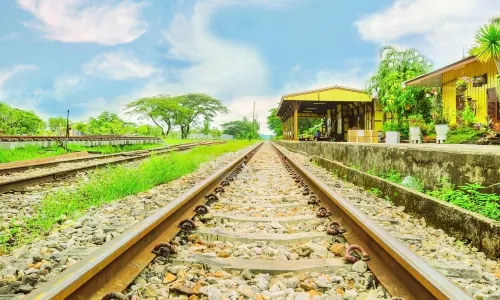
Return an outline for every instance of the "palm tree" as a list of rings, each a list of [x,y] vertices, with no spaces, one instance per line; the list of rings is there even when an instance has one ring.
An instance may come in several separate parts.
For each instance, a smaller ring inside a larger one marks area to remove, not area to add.
[[[476,44],[471,50],[471,54],[477,57],[480,62],[487,62],[494,58],[498,70],[500,73],[500,23],[499,18],[494,18],[491,23],[485,25],[479,29],[476,33],[475,39]]]

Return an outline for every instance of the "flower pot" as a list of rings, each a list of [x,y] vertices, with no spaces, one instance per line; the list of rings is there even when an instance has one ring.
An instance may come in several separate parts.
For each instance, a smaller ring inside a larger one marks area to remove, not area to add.
[[[456,87],[456,90],[460,92],[463,92],[467,90],[467,85],[463,84],[464,85],[460,85]]]
[[[449,128],[448,124],[438,124],[440,125],[435,125],[436,135],[436,143],[443,143],[446,139],[447,134],[449,130]]]
[[[409,127],[410,135],[410,142],[412,143],[417,142],[415,143],[420,143],[421,141],[421,130],[419,126],[411,126],[413,127]]]
[[[396,131],[387,131],[386,134],[386,144],[396,144],[400,143],[400,133]]]

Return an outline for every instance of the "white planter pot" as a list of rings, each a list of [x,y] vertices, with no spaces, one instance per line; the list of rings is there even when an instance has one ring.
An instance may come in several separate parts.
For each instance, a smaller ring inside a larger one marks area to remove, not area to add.
[[[396,131],[389,131],[387,132],[386,133],[386,144],[396,144],[400,143],[400,133]]]
[[[413,126],[409,128],[410,138],[410,142],[413,143],[421,143],[421,130],[419,126]]]
[[[449,128],[448,124],[438,124],[440,125],[435,125],[436,135],[436,143],[443,143],[446,138]]]

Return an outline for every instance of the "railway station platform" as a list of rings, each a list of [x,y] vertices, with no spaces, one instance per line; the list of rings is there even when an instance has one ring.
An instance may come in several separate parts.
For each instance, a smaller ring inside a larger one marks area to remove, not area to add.
[[[472,182],[481,184],[485,186],[492,186],[491,191],[500,194],[500,185],[494,185],[500,182],[500,147],[491,145],[431,144],[380,144],[358,143],[277,141],[277,143],[291,150],[301,152],[339,162],[346,166],[355,166],[364,172],[369,170],[379,173],[384,173],[391,170],[395,170],[405,176],[410,175],[421,179],[426,188],[438,185],[442,178],[448,178],[450,183],[458,186]]]

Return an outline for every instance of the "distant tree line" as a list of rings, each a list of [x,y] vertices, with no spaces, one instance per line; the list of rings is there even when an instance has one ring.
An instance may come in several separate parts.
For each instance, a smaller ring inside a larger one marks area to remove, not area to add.
[[[0,129],[4,134],[11,135],[64,135],[66,132],[66,118],[61,116],[49,118],[47,123],[33,112],[14,108],[4,103],[0,103]],[[83,134],[88,135],[130,135],[134,134],[146,136],[161,136],[161,131],[154,126],[148,125],[140,125],[120,119],[116,114],[105,111],[96,117],[91,117],[86,121],[77,122],[69,121],[70,128]]]

